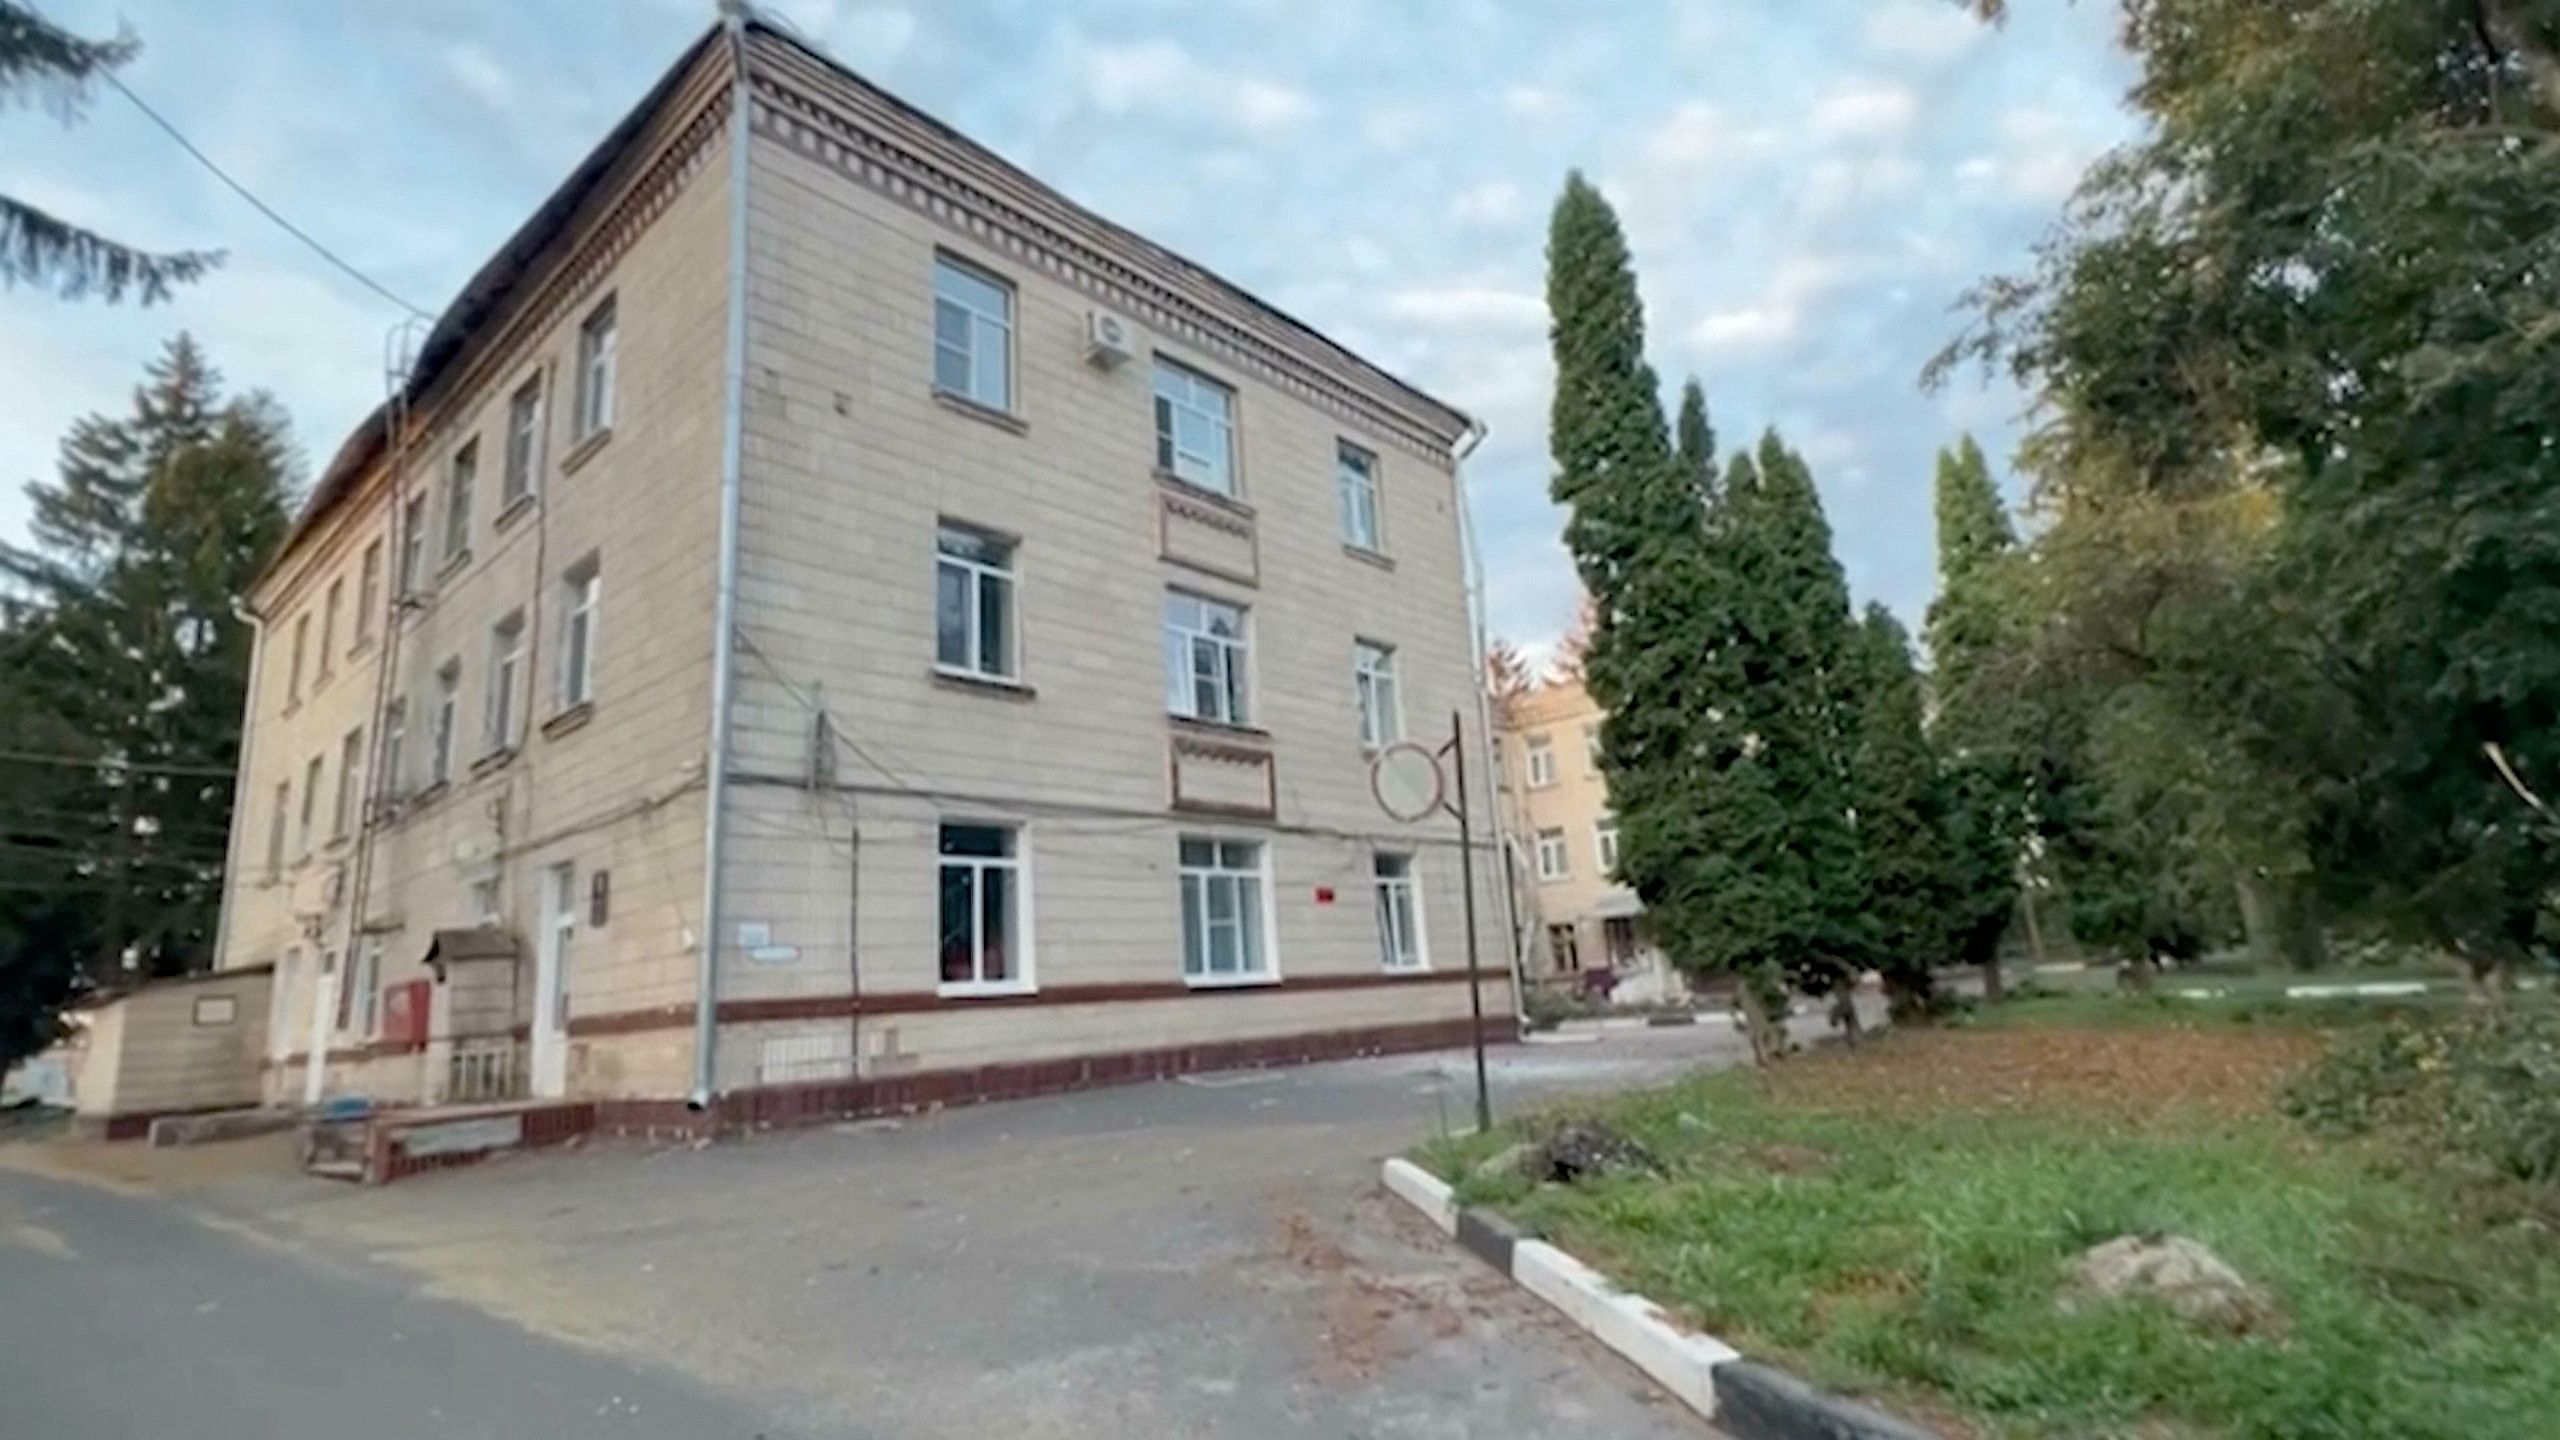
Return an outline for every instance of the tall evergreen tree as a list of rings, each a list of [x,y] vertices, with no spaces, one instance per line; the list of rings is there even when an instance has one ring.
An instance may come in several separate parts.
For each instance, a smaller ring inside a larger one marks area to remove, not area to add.
[[[2004,991],[1998,949],[2019,901],[2018,874],[2028,824],[2031,781],[2012,661],[2024,645],[2015,621],[2016,593],[2006,576],[2017,555],[2017,537],[1981,450],[1969,435],[1937,457],[1935,488],[1939,590],[1928,611],[1927,630],[1936,712],[1930,729],[1947,772],[1945,822],[1955,878],[1949,904],[1958,960],[1980,967],[1987,996],[1997,1001]]]
[[[1923,730],[1923,703],[1906,631],[1887,609],[1870,603],[1857,634],[1860,712],[1853,768],[1856,829],[1870,889],[1878,962],[1897,1018],[1924,1016],[1935,1006],[1934,968],[1954,958],[1954,934],[1960,913],[1955,860],[1948,834],[1944,777]]]
[[[95,293],[112,303],[132,291],[145,305],[166,298],[172,286],[194,280],[221,260],[217,252],[155,254],[134,249],[65,221],[25,201],[0,192],[0,289],[23,283],[51,286],[66,299]],[[0,110],[15,102],[42,101],[66,119],[75,119],[89,97],[94,82],[131,60],[141,47],[128,32],[111,41],[89,41],[52,25],[20,0],[0,0]]]
[[[128,417],[83,419],[65,441],[58,480],[29,486],[36,513],[34,546],[0,548],[0,566],[26,593],[8,618],[7,750],[57,757],[47,785],[0,792],[0,824],[17,841],[8,847],[8,889],[48,888],[79,903],[72,915],[44,917],[51,944],[74,943],[78,964],[94,978],[178,973],[210,963],[251,643],[236,608],[285,529],[292,457],[283,418],[262,396],[225,400],[218,376],[184,335],[153,365]],[[46,969],[60,958],[0,935],[0,966]]]
[[[1675,457],[1680,474],[1691,484],[1702,499],[1712,496],[1715,482],[1715,436],[1709,420],[1705,394],[1699,381],[1693,376],[1684,383],[1675,431]]]

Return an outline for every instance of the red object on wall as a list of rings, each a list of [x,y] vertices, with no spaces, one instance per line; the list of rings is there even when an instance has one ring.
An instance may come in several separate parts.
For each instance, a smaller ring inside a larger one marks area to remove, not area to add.
[[[430,1004],[430,981],[416,980],[388,987],[383,994],[379,1038],[383,1044],[423,1047],[428,1039]]]
[[[1328,886],[1320,886],[1315,889],[1314,893],[1315,903],[1322,905],[1329,905],[1335,902],[1336,896],[1335,888]]]

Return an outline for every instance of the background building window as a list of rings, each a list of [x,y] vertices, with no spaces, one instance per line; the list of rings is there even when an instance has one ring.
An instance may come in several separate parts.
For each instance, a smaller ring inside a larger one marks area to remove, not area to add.
[[[1559,828],[1544,828],[1536,832],[1536,866],[1539,879],[1545,882],[1565,880],[1569,872],[1569,860],[1565,832]]]
[[[1560,923],[1547,926],[1547,935],[1550,957],[1555,968],[1562,971],[1577,971],[1581,968],[1576,927],[1569,923]]]
[[[342,741],[338,782],[333,809],[333,837],[346,838],[355,822],[363,763],[363,733],[359,727],[346,733]]]
[[[608,430],[613,423],[618,319],[615,299],[609,297],[596,308],[581,326],[578,345],[576,435],[582,441]]]
[[[1257,842],[1185,837],[1179,841],[1181,912],[1184,936],[1184,974],[1191,981],[1211,983],[1266,978],[1271,974],[1263,927],[1263,847]]]
[[[1597,724],[1587,724],[1581,728],[1585,759],[1585,774],[1597,776],[1601,771],[1601,730]]]
[[[1375,458],[1371,453],[1347,442],[1337,443],[1337,490],[1343,541],[1372,553],[1380,550],[1379,497]]]
[[[452,776],[454,753],[457,741],[461,667],[458,659],[448,659],[436,675],[436,706],[431,734],[429,785],[440,785],[449,782]]]
[[[1232,428],[1233,392],[1226,386],[1159,356],[1154,363],[1153,380],[1158,469],[1193,485],[1227,496],[1235,493]]]
[[[381,604],[381,589],[383,554],[383,541],[378,538],[368,544],[362,555],[356,613],[354,619],[351,650],[361,648],[372,636],[375,615]]]
[[[1011,409],[1010,374],[1013,325],[1013,292],[1009,286],[980,270],[945,256],[936,256],[934,272],[934,382],[943,391],[998,410]]]
[[[1526,743],[1526,760],[1527,782],[1531,788],[1542,788],[1552,785],[1557,777],[1551,739],[1546,733],[1529,736]]]
[[[1418,898],[1411,855],[1380,852],[1373,861],[1381,958],[1384,968],[1393,971],[1421,969],[1425,960],[1420,931]]]
[[[281,872],[285,858],[291,802],[291,781],[278,782],[275,789],[270,831],[268,839],[267,868],[271,877]]]
[[[384,712],[380,791],[385,799],[397,801],[403,793],[405,753],[407,734],[406,699],[402,696],[389,702]]]
[[[1355,643],[1355,686],[1361,743],[1372,749],[1395,743],[1402,738],[1400,708],[1394,651],[1388,647],[1361,640]]]
[[[600,562],[592,558],[575,567],[564,577],[559,666],[556,689],[557,708],[568,710],[593,699],[594,649],[600,593]]]
[[[325,756],[313,755],[307,763],[299,819],[300,852],[307,857],[312,853],[314,843],[318,798],[321,787],[325,762]]]
[[[1245,677],[1248,652],[1242,609],[1178,591],[1166,593],[1163,634],[1167,706],[1176,715],[1222,724],[1243,725],[1249,721]]]
[[[945,823],[939,829],[940,983],[946,991],[1019,989],[1028,983],[1022,914],[1022,882],[1017,830],[1007,826]]]
[[[1017,674],[1015,647],[1013,545],[964,527],[945,524],[938,531],[936,574],[936,664],[944,669],[988,678],[1011,679]]]
[[[511,396],[505,442],[502,507],[509,506],[532,495],[540,461],[542,406],[541,382],[538,376],[528,380]]]
[[[477,459],[477,439],[466,443],[456,451],[449,464],[447,500],[443,554],[448,561],[464,553],[469,544]]]
[[[303,692],[306,660],[311,619],[307,612],[296,618],[291,645],[287,692],[288,703],[298,702]]]
[[[417,594],[423,584],[428,522],[428,497],[422,490],[408,497],[404,505],[401,526],[401,554],[399,582],[403,596]]]
[[[343,578],[333,577],[326,590],[323,608],[317,667],[318,677],[324,681],[333,673],[340,613],[343,602]]]
[[[1596,864],[1603,877],[1613,876],[1618,864],[1618,827],[1615,818],[1611,816],[1596,822],[1594,834]]]
[[[518,697],[524,653],[524,619],[521,610],[504,617],[491,631],[484,734],[485,749],[494,752],[510,748],[516,735]]]

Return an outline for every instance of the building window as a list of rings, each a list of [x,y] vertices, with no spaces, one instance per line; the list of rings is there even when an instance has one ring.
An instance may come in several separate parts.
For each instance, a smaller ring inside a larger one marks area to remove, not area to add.
[[[325,762],[325,756],[315,755],[307,761],[299,818],[300,851],[306,858],[313,852],[318,798],[321,787]]]
[[[983,271],[946,256],[936,256],[934,272],[934,383],[939,390],[997,410],[1011,409],[1010,376],[1013,323],[1013,291],[1009,285]]]
[[[1392,648],[1360,640],[1355,643],[1355,687],[1361,743],[1374,750],[1402,739],[1399,691]]]
[[[1556,768],[1550,736],[1542,732],[1528,737],[1526,744],[1527,783],[1532,788],[1542,788],[1552,785],[1556,779]]]
[[[617,315],[615,298],[607,297],[581,325],[578,346],[576,437],[582,441],[609,430],[613,422],[616,361]]]
[[[1614,816],[1607,816],[1596,822],[1594,831],[1596,864],[1603,878],[1614,875],[1618,862],[1618,826]]]
[[[443,785],[451,780],[457,739],[461,669],[459,659],[448,659],[436,674],[436,706],[431,733],[429,785]]]
[[[1272,978],[1272,970],[1265,943],[1263,846],[1258,842],[1186,837],[1179,842],[1181,912],[1184,934],[1184,974],[1193,983],[1228,983]]]
[[[519,609],[500,620],[491,630],[484,724],[485,750],[495,752],[510,749],[515,739],[518,717],[518,700],[524,651],[524,615]]]
[[[939,827],[940,985],[946,994],[1027,989],[1030,976],[1019,831],[1009,826],[945,823]]]
[[[591,557],[567,573],[563,582],[563,612],[556,694],[558,708],[566,710],[592,701],[594,652],[600,591],[600,561]]]
[[[1245,674],[1248,654],[1243,612],[1240,608],[1173,590],[1165,599],[1163,630],[1167,704],[1172,714],[1227,725],[1246,725],[1248,714]]]
[[[397,800],[402,794],[406,738],[406,702],[405,697],[393,699],[386,707],[383,724],[383,751],[380,789],[387,799]]]
[[[378,938],[368,938],[354,953],[347,1000],[342,1005],[340,1016],[342,1028],[351,1026],[357,1035],[369,1037],[375,1032],[378,1021],[380,989],[381,943]]]
[[[291,803],[291,783],[289,779],[276,784],[267,853],[267,868],[271,877],[280,873],[284,863]]]
[[[1346,442],[1338,442],[1336,473],[1342,537],[1346,543],[1371,552],[1381,551],[1377,462],[1374,454]]]
[[[399,582],[402,596],[417,595],[423,586],[428,522],[428,496],[422,490],[408,497],[403,507],[401,530],[401,553]]]
[[[342,740],[339,771],[332,816],[332,834],[334,838],[346,838],[354,822],[359,794],[358,787],[363,768],[362,729],[358,728],[347,733]]]
[[[1603,921],[1604,949],[1612,969],[1630,969],[1637,960],[1637,942],[1636,921],[1631,917],[1609,917]]]
[[[510,398],[505,442],[502,487],[502,510],[532,496],[540,460],[542,405],[541,381],[538,376],[527,380]]]
[[[1536,832],[1536,870],[1541,882],[1553,882],[1565,879],[1569,872],[1569,860],[1565,832],[1559,828],[1544,828]]]
[[[1411,855],[1380,852],[1373,859],[1381,961],[1387,971],[1404,971],[1424,968],[1426,962],[1420,928],[1420,911]]]
[[[288,703],[297,703],[302,696],[311,616],[307,612],[296,618],[291,645],[287,695]]]
[[[332,578],[325,593],[320,636],[320,647],[317,658],[317,677],[324,682],[333,672],[340,612],[343,604],[343,578]]]
[[[1581,967],[1576,926],[1569,923],[1552,924],[1547,927],[1547,939],[1551,961],[1556,969],[1562,971],[1579,971]]]
[[[237,1019],[237,996],[227,995],[200,996],[194,999],[191,1009],[191,1024],[202,1027],[216,1027],[233,1025]]]
[[[471,884],[470,901],[475,922],[483,927],[499,925],[502,917],[501,900],[501,880],[497,875],[480,877]]]
[[[1581,728],[1585,757],[1585,774],[1595,776],[1601,773],[1601,731],[1599,725],[1591,724]]]
[[[1010,680],[1016,676],[1013,544],[946,522],[938,531],[936,569],[936,665],[942,669],[987,678]]]
[[[1236,492],[1233,459],[1232,389],[1160,356],[1155,361],[1153,386],[1157,441],[1157,469],[1201,488],[1227,496]]]
[[[468,549],[477,461],[477,443],[475,439],[465,443],[455,453],[449,462],[443,555],[448,562],[463,554]]]
[[[371,639],[374,616],[380,607],[383,558],[383,541],[377,538],[366,546],[361,560],[359,586],[351,649],[359,649]]]

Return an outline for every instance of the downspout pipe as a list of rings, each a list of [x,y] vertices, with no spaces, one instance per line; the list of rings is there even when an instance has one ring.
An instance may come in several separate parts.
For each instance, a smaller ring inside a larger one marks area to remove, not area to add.
[[[731,740],[747,353],[749,189],[752,98],[748,75],[747,25],[752,11],[746,0],[721,0],[720,11],[730,54],[729,254],[718,557],[713,640],[711,713],[706,763],[704,891],[697,963],[693,1081],[687,1105],[699,1113],[715,1104],[719,955],[723,926],[722,901],[724,814]]]
[[[1491,709],[1485,679],[1489,642],[1484,569],[1462,466],[1490,433],[1483,420],[1472,418],[1452,453],[1453,478],[1465,572],[1473,650],[1473,670],[1470,679],[1479,726],[1478,740],[1493,843],[1504,863],[1500,865],[1505,922],[1508,935],[1509,990],[1516,1024],[1525,1024],[1525,1001],[1522,980],[1522,935],[1508,861],[1511,842],[1499,797],[1500,773],[1493,758]]]

